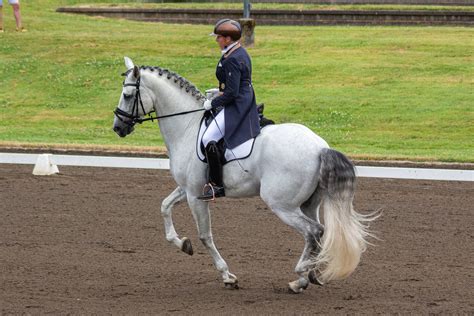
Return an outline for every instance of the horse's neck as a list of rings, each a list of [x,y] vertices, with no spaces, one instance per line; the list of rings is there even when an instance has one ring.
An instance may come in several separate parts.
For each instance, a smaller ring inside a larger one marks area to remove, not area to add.
[[[177,116],[163,119],[159,121],[160,130],[169,153],[170,159],[172,159],[178,155],[187,155],[195,149],[195,143],[198,132],[198,126],[202,115],[201,111],[196,113],[192,113],[181,116]]]
[[[184,154],[194,149],[200,120],[203,115],[201,111],[193,113],[164,118],[158,121],[159,127],[170,156],[170,160],[174,156]],[[198,109],[202,106],[200,101],[175,85],[169,80],[164,77],[156,77],[152,75],[152,84],[151,88],[155,95],[155,110],[158,116],[171,114]]]

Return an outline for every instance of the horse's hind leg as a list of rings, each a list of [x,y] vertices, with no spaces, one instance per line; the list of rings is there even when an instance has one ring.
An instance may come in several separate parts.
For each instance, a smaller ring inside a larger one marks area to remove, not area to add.
[[[321,203],[324,196],[324,190],[320,187],[318,186],[314,192],[307,201],[306,201],[301,205],[301,209],[304,214],[310,218],[317,221],[320,225],[321,224],[319,215]]]
[[[164,221],[166,237],[168,241],[173,243],[184,252],[192,256],[193,252],[191,241],[185,237],[181,239],[179,238],[177,233],[176,233],[172,219],[172,209],[175,204],[185,199],[186,197],[186,192],[179,187],[177,187],[170,195],[163,200],[161,208],[161,213],[163,217]]]
[[[324,227],[321,223],[320,218],[320,209],[324,195],[324,191],[318,184],[318,186],[310,198],[301,205],[301,209],[304,214],[318,223],[320,228],[320,234],[311,240],[306,240],[306,244],[312,248],[310,250],[313,258],[317,257],[321,249],[321,240],[324,233]],[[323,285],[323,283],[318,279],[317,274],[317,270],[311,270],[309,273],[309,278],[310,282],[319,285]]]
[[[215,267],[221,274],[226,288],[233,289],[238,289],[238,281],[236,276],[230,272],[227,264],[218,251],[214,243],[211,228],[211,222],[208,202],[206,202],[199,200],[195,197],[188,196],[188,203],[192,211],[193,216],[197,225],[200,240],[207,249],[212,257]]]
[[[320,233],[311,243],[311,250],[310,250],[312,254],[311,258],[315,258],[319,253],[321,249],[321,240],[324,233],[324,227],[320,221],[320,209],[324,196],[324,190],[318,185],[315,191],[308,200],[301,205],[301,209],[304,214],[310,218],[314,220],[319,224],[321,229]],[[319,273],[317,269],[312,269],[309,273],[308,277],[311,283],[319,285],[324,285],[318,278],[318,273]],[[308,246],[308,240],[307,243]]]
[[[292,210],[288,210],[273,208],[273,212],[284,222],[290,226],[294,227],[299,232],[302,234],[305,240],[305,246],[302,254],[295,268],[295,272],[299,275],[298,279],[289,283],[289,290],[293,293],[299,293],[306,289],[309,284],[308,272],[313,268],[311,258],[313,258],[317,249],[317,243],[322,233],[322,226],[315,220],[305,215],[299,207]]]
[[[311,268],[311,261],[310,259],[314,256],[315,252],[314,238],[309,236],[305,237],[305,245],[301,256],[295,268],[295,271],[298,275],[298,279],[289,283],[288,286],[290,292],[296,294],[301,292],[308,287],[310,281],[308,272]]]

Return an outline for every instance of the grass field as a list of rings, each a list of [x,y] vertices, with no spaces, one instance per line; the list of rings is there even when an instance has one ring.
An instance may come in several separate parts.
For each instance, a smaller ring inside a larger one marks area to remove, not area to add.
[[[249,49],[253,63],[253,79],[258,102],[265,102],[267,116],[279,122],[295,122],[305,124],[328,141],[331,146],[354,157],[407,159],[474,162],[474,39],[474,29],[458,27],[376,27],[336,26],[314,27],[256,26],[256,47]],[[154,146],[163,145],[158,128],[151,124],[144,124],[128,137],[120,140],[111,129],[113,115],[121,90],[124,55],[130,56],[137,64],[162,66],[174,70],[192,81],[203,91],[216,85],[214,70],[220,54],[212,38],[207,36],[213,27],[204,25],[190,25],[156,24],[55,13],[56,6],[82,3],[70,0],[23,1],[23,14],[28,33],[15,33],[12,12],[7,4],[4,10],[6,33],[0,33],[0,143],[40,143]]]

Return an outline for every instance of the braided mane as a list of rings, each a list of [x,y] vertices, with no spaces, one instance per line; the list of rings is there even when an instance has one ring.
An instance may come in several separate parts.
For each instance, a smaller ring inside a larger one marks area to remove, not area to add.
[[[155,66],[154,67],[150,66],[140,66],[139,69],[142,70],[148,70],[152,72],[156,71],[158,76],[163,76],[165,75],[168,80],[172,80],[181,89],[185,89],[186,93],[189,93],[199,101],[205,99],[205,97],[199,90],[195,85],[185,78],[178,74],[168,69]],[[133,67],[121,75],[127,76],[133,69]]]

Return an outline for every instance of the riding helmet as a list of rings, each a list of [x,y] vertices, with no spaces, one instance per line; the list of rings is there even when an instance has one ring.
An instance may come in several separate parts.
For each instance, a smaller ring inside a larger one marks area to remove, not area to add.
[[[238,41],[241,37],[242,30],[240,25],[237,21],[229,19],[220,19],[216,24],[214,28],[214,32],[209,35],[216,35],[229,36],[231,37],[233,41]]]

